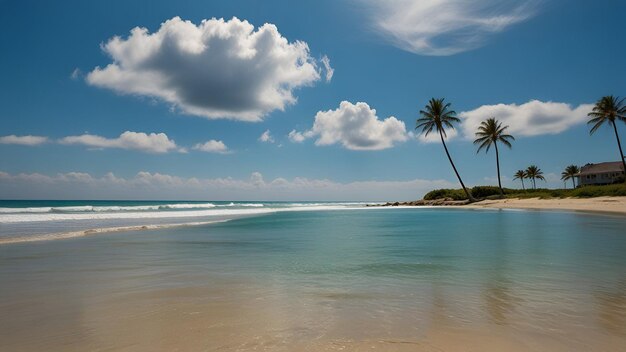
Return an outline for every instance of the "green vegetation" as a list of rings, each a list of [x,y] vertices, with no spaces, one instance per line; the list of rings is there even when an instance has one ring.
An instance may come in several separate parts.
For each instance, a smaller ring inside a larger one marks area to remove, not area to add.
[[[588,198],[606,196],[626,196],[626,184],[614,184],[612,185],[584,186],[573,189],[528,189],[524,190],[505,188],[503,190],[506,198],[540,198],[544,199],[551,198],[566,198],[570,197],[577,198]],[[427,193],[424,197],[425,200],[429,200],[445,198],[450,198],[454,200],[466,200],[467,198],[462,189],[438,189]],[[500,197],[500,192],[499,187],[493,186],[476,186],[471,189],[471,193],[476,197],[485,199],[496,198]]]

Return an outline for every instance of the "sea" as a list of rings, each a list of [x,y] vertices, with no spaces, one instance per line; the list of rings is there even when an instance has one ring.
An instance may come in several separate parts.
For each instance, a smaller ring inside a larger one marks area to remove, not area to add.
[[[97,350],[147,351],[164,350],[255,351],[626,351],[626,216],[577,212],[448,208],[380,208],[360,202],[74,201],[0,201],[0,351],[74,351]]]

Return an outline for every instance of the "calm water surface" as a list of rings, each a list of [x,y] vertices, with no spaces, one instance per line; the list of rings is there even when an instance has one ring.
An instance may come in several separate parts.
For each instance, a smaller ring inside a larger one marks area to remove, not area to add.
[[[371,209],[274,213],[203,226],[109,234],[63,240],[0,245],[0,351],[67,350],[285,350],[362,350],[366,349],[414,351],[503,350],[536,351],[626,351],[626,217],[557,212],[456,210],[448,209]]]

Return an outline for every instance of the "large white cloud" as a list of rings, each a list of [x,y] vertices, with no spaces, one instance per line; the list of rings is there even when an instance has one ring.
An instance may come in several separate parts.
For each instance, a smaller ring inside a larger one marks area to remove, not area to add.
[[[298,177],[289,180],[279,177],[267,181],[260,172],[253,172],[248,179],[220,178],[188,178],[159,173],[154,173],[143,171],[130,178],[119,177],[110,172],[100,177],[80,172],[71,172],[50,176],[36,173],[32,174],[11,174],[0,171],[0,198],[7,199],[33,198],[38,199],[55,199],[66,198],[70,195],[79,199],[159,199],[220,200],[323,200],[374,200],[378,201],[395,200],[412,200],[421,198],[425,193],[433,189],[458,187],[456,183],[443,180],[425,180],[421,179],[384,181],[359,181],[342,183],[327,179],[314,179]]]
[[[338,109],[318,112],[315,117],[314,125],[310,130],[303,132],[292,131],[289,135],[290,141],[301,142],[308,138],[317,137],[315,144],[321,146],[329,145],[340,143],[346,148],[352,150],[380,150],[393,147],[395,142],[403,142],[409,139],[404,122],[399,120],[392,116],[380,121],[375,111],[367,103],[361,102],[354,104],[342,100]]]
[[[218,19],[203,20],[199,25],[175,17],[164,22],[156,32],[151,33],[145,28],[134,28],[127,39],[116,36],[103,45],[103,50],[112,57],[113,62],[103,68],[97,67],[87,75],[88,83],[113,90],[120,93],[155,97],[166,101],[185,113],[210,118],[226,118],[258,122],[265,115],[274,110],[282,110],[289,104],[295,103],[294,89],[312,84],[320,79],[324,69],[328,80],[333,76],[328,60],[323,60],[321,65],[310,56],[308,44],[302,41],[289,42],[273,24],[266,24],[256,29],[251,23],[234,18],[230,20]]]
[[[165,133],[152,133],[148,134],[141,132],[136,132],[126,131],[116,138],[107,138],[96,135],[89,134],[85,134],[77,136],[70,136],[60,139],[59,143],[68,145],[72,144],[83,145],[95,148],[116,148],[142,151],[152,153],[166,153],[172,151],[177,151],[184,152],[185,150],[177,146],[174,140],[169,139]]]
[[[371,0],[361,0],[368,4],[375,29],[379,31],[395,45],[404,50],[423,55],[450,55],[474,49],[483,45],[489,36],[502,31],[533,16],[536,8],[537,0],[504,1],[498,0],[389,0],[385,1]]]
[[[40,145],[48,141],[48,137],[28,135],[22,136],[10,135],[0,137],[0,144],[11,144],[18,145],[33,146]]]
[[[476,109],[469,111],[462,112],[458,115],[462,120],[462,126],[465,136],[469,138],[473,138],[476,131],[481,122],[490,117],[494,117],[505,125],[509,125],[508,133],[517,136],[534,136],[548,134],[558,134],[578,124],[584,123],[588,119],[587,115],[593,108],[593,104],[582,104],[576,107],[570,105],[565,103],[549,102],[542,102],[537,100],[533,100],[520,105],[510,104],[484,105]]]

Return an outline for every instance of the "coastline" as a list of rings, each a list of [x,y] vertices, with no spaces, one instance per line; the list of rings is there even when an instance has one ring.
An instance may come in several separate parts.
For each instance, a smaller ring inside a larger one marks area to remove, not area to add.
[[[522,199],[518,198],[505,199],[485,200],[461,206],[464,208],[483,209],[517,209],[540,210],[557,210],[576,211],[598,213],[606,213],[620,215],[626,215],[626,197],[598,197],[594,198],[556,198],[552,199],[526,198]]]

